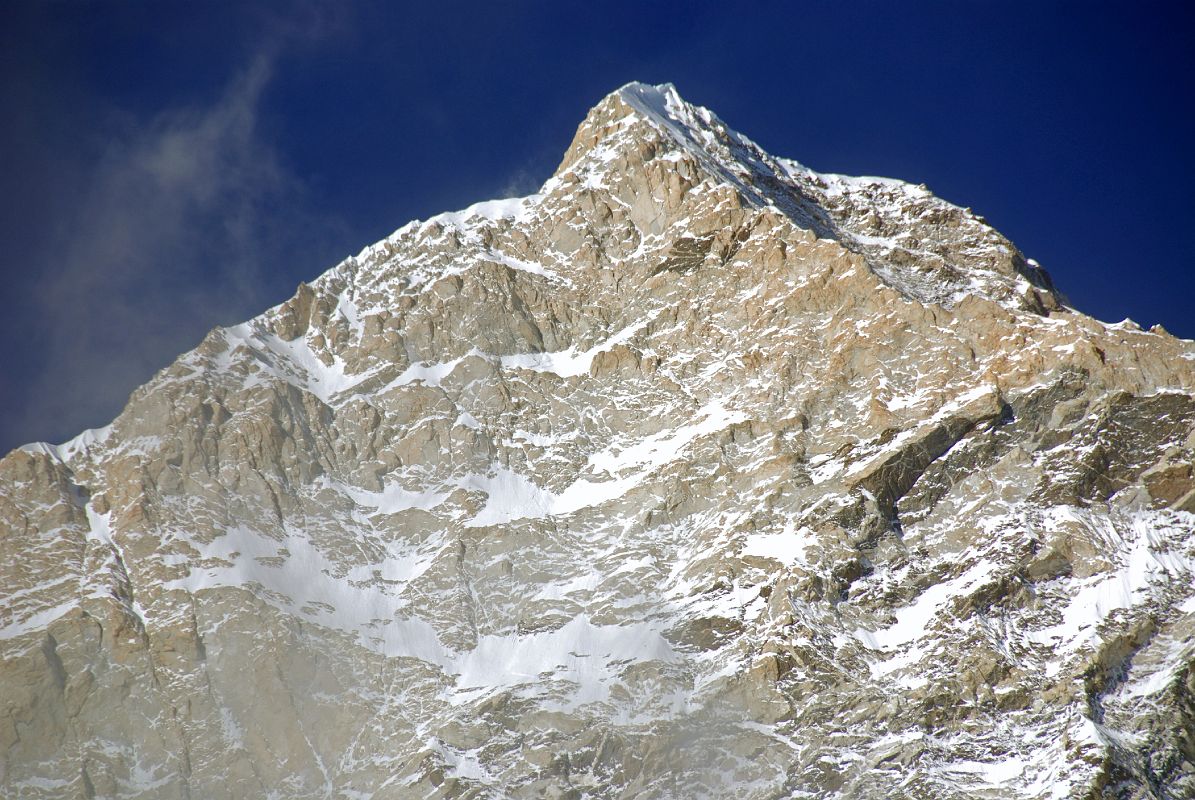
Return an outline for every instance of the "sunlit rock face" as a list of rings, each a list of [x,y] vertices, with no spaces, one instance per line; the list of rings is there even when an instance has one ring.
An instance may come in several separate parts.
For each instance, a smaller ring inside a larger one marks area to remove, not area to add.
[[[246,324],[219,329],[138,390],[112,425],[59,446],[30,445],[0,460],[0,795],[9,798],[1069,798],[1195,797],[1195,344],[1125,322],[1107,326],[1066,306],[1044,272],[977,216],[902,181],[821,174],[767,153],[667,86],[628,85],[601,100],[581,125],[557,172],[538,193],[407,224]]]

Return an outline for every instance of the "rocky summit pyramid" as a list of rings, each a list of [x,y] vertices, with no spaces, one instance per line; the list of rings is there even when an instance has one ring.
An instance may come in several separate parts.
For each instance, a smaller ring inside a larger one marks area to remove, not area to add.
[[[1195,779],[1195,344],[1127,321],[1109,326],[1067,307],[1043,270],[979,217],[902,181],[823,174],[770,155],[668,86],[627,85],[602,100],[584,120],[556,173],[531,197],[489,202],[404,226],[248,323],[218,329],[133,394],[113,424],[57,446],[31,444],[0,460],[0,797],[32,798],[1193,798]]]

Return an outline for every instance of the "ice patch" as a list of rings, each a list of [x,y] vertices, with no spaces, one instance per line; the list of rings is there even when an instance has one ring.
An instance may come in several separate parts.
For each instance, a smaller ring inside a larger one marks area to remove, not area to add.
[[[812,531],[804,527],[797,529],[790,519],[783,531],[770,533],[751,533],[746,536],[740,555],[768,558],[778,561],[783,564],[805,563],[804,550],[812,539]]]
[[[524,369],[539,372],[552,373],[565,378],[578,376],[589,372],[594,358],[599,354],[629,340],[652,321],[650,317],[628,326],[604,341],[584,351],[578,351],[574,348],[564,351],[505,355],[500,357],[501,367]]]
[[[326,404],[332,402],[333,397],[354,387],[377,371],[372,369],[362,373],[347,373],[344,361],[338,356],[332,356],[333,363],[329,366],[317,356],[304,335],[287,342],[275,334],[254,331],[249,322],[223,329],[229,354],[242,346],[255,355],[255,364],[267,374],[313,394]],[[231,360],[226,358],[224,364],[218,364],[218,368],[226,368],[231,365]]]
[[[491,357],[474,348],[463,355],[448,362],[423,362],[411,364],[397,377],[380,390],[379,393],[384,393],[394,388],[420,382],[430,386],[440,387],[443,379],[450,375],[462,361],[470,357],[480,357],[487,360]]]
[[[460,211],[442,213],[429,218],[425,223],[438,223],[460,227],[475,219],[494,221],[502,219],[511,219],[515,221],[524,221],[529,218],[536,203],[543,197],[539,193],[523,197],[507,198],[484,201],[471,205]]]
[[[855,636],[862,644],[872,650],[891,652],[924,636],[933,620],[938,617],[943,607],[954,597],[963,596],[982,584],[995,570],[995,564],[983,559],[972,566],[962,574],[950,580],[929,587],[911,604],[895,611],[896,624],[874,631],[856,629]]]
[[[1062,611],[1060,623],[1028,633],[1028,640],[1050,646],[1056,655],[1046,664],[1047,675],[1053,676],[1060,670],[1066,656],[1097,638],[1099,626],[1118,610],[1132,607],[1149,599],[1154,584],[1172,579],[1189,580],[1195,573],[1195,561],[1167,548],[1162,540],[1164,532],[1174,526],[1165,524],[1165,512],[1141,512],[1130,517],[1127,537],[1123,537],[1111,520],[1086,509],[1061,506],[1048,509],[1045,516],[1047,525],[1063,522],[1078,523],[1095,532],[1108,543],[1111,555],[1118,558],[1120,565],[1112,570],[1079,582],[1080,586]]]
[[[23,618],[12,621],[0,629],[0,640],[12,639],[30,632],[43,632],[48,625],[74,608],[79,604],[79,599],[74,596],[69,599],[56,605],[44,608]]]
[[[98,428],[85,430],[76,436],[58,445],[54,445],[46,442],[34,442],[19,447],[21,451],[32,453],[43,453],[51,456],[62,462],[68,462],[77,455],[104,444],[112,433],[112,424]]]
[[[485,635],[480,637],[474,649],[460,655],[454,663],[458,689],[483,688],[491,690],[527,683],[539,683],[544,675],[573,682],[577,688],[569,695],[575,705],[606,700],[609,695],[609,686],[628,664],[655,660],[669,662],[676,660],[673,650],[654,625],[647,623],[620,625],[596,625],[585,615],[574,618],[557,630],[519,635]]]
[[[537,263],[532,262],[492,250],[485,252],[482,257],[516,270],[538,275],[562,282],[569,286],[573,285],[571,280]]]
[[[327,627],[355,634],[361,645],[389,656],[415,657],[433,664],[447,665],[449,659],[432,626],[417,617],[405,616],[407,601],[398,595],[402,587],[389,584],[413,580],[430,566],[437,553],[422,553],[394,544],[379,562],[356,566],[345,575],[337,575],[337,563],[324,554],[303,531],[287,528],[284,536],[278,540],[244,527],[234,527],[207,543],[189,542],[199,553],[198,557],[183,557],[186,575],[163,583],[163,589],[179,589],[195,593],[219,587],[245,588],[283,612],[302,616]],[[373,583],[375,576],[391,583]]]
[[[970,777],[989,787],[999,787],[1019,778],[1024,774],[1026,766],[1022,760],[1016,757],[997,762],[963,761],[953,762],[942,768],[943,772]]]
[[[845,465],[841,460],[833,458],[832,454],[821,454],[813,457],[809,460],[810,472],[810,479],[815,486],[825,482],[836,475],[844,469]]]
[[[349,296],[349,292],[345,290],[340,293],[334,314],[343,318],[358,341],[364,336],[364,326],[360,317],[360,313],[355,303]]]
[[[380,514],[393,514],[412,509],[430,510],[442,503],[449,496],[449,492],[439,492],[427,490],[419,491],[409,491],[396,484],[386,485],[381,492],[373,492],[342,484],[336,484],[334,488],[349,496],[359,505],[373,509]]]
[[[663,466],[676,460],[694,440],[747,418],[742,412],[730,411],[721,400],[708,403],[698,414],[698,422],[661,432],[621,449],[614,446],[589,457],[590,466],[613,476],[612,480],[596,481],[580,477],[559,493],[543,489],[524,476],[506,467],[497,468],[489,475],[470,475],[458,484],[465,488],[484,491],[488,495],[486,506],[465,525],[472,527],[502,524],[520,519],[565,515],[621,497]],[[617,474],[632,470],[629,474]]]

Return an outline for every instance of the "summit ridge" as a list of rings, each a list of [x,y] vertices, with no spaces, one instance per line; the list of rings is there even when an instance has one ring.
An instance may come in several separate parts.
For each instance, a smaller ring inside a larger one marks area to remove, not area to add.
[[[668,85],[628,84],[603,98],[582,121],[557,170],[537,192],[409,222],[245,323],[218,329],[135,392],[112,424],[60,445],[29,444],[0,460],[0,794],[13,797],[398,798],[975,798],[1188,797],[1195,785],[1195,343],[1126,323],[1103,324],[1066,305],[1047,274],[983,219],[908,182],[818,173],[768,153]]]

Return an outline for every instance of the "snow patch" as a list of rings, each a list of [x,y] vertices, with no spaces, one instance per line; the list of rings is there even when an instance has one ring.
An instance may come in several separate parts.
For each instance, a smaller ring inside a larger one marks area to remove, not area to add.
[[[571,681],[577,686],[570,696],[574,705],[606,700],[609,695],[609,686],[628,664],[650,661],[672,662],[676,658],[672,648],[656,626],[650,623],[619,625],[595,625],[586,615],[580,615],[556,630],[519,635],[482,635],[475,648],[459,655],[454,664],[458,689],[482,688],[493,690],[525,683],[539,683],[543,676]]]
[[[112,432],[114,425],[110,424],[99,428],[88,429],[61,444],[56,445],[45,442],[35,442],[24,445],[17,449],[31,453],[42,453],[50,456],[61,462],[68,462],[76,456],[87,452],[106,443]]]
[[[789,519],[783,531],[768,533],[751,533],[746,536],[740,555],[761,557],[776,560],[783,564],[806,563],[804,553],[806,546],[814,540],[814,533],[806,527],[796,528],[794,522]]]
[[[896,623],[875,631],[857,629],[854,637],[871,650],[891,652],[926,635],[931,623],[939,616],[942,609],[953,598],[966,595],[985,582],[995,570],[995,564],[982,559],[960,575],[950,580],[929,587],[911,604],[895,611]]]
[[[497,468],[490,475],[470,475],[458,484],[465,488],[484,491],[488,495],[486,506],[465,525],[472,527],[502,524],[520,519],[531,519],[570,514],[623,496],[661,467],[678,459],[689,445],[699,438],[747,418],[740,412],[729,410],[721,400],[709,402],[699,413],[697,422],[655,434],[622,449],[613,446],[589,457],[590,466],[614,476],[612,480],[600,481],[580,477],[559,493],[543,489],[524,476],[506,467]],[[634,471],[627,475],[616,475],[629,470]]]

